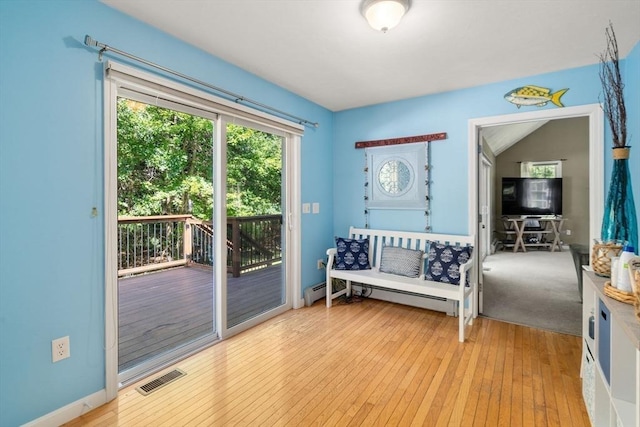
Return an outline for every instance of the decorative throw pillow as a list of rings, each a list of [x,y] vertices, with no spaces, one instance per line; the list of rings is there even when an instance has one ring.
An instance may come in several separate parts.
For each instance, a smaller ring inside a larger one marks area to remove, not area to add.
[[[420,266],[423,261],[422,257],[424,252],[420,250],[415,250],[391,246],[384,246],[382,249],[380,265],[379,271],[381,272],[411,277],[418,277],[420,273]]]
[[[473,248],[472,246],[453,246],[430,241],[430,247],[428,257],[428,267],[425,275],[425,279],[433,281],[459,285],[460,279],[460,274],[459,267],[470,259]],[[469,286],[469,277],[467,274],[465,286]]]
[[[335,269],[340,270],[358,270],[371,269],[368,256],[369,248],[369,239],[356,239],[335,237],[337,252],[335,263]]]

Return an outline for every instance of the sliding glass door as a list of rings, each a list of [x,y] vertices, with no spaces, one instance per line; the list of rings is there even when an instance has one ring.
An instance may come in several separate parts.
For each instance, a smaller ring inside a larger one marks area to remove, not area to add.
[[[105,331],[106,387],[109,398],[114,398],[119,387],[163,368],[190,354],[302,303],[299,289],[293,289],[292,283],[299,283],[300,271],[299,165],[300,137],[295,126],[261,113],[236,110],[224,100],[131,68],[109,62],[105,84],[105,305]]]
[[[283,137],[237,124],[227,124],[226,131],[227,245],[227,284],[226,293],[227,311],[226,322],[227,328],[232,328],[286,304],[285,279],[285,252],[283,225]]]
[[[214,321],[213,196],[213,147],[214,123],[211,119],[179,111],[177,106],[166,108],[144,102],[144,97],[136,95],[135,99],[122,97],[117,101],[117,148],[118,222],[117,226],[118,280],[118,368],[121,383],[210,344],[218,337]]]

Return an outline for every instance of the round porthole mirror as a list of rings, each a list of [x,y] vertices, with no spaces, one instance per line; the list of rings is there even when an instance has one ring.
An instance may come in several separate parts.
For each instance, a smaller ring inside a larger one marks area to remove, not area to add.
[[[377,178],[378,179],[378,183],[382,191],[391,196],[400,196],[408,191],[412,187],[413,174],[410,165],[399,159],[392,159],[383,163],[379,170]]]

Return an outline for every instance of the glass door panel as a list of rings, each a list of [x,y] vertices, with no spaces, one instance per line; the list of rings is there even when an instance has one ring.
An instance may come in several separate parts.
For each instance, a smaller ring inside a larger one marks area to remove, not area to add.
[[[217,338],[214,309],[213,210],[213,144],[214,126],[211,118],[205,118],[127,98],[118,98],[117,121],[118,249],[118,370],[120,383],[139,376],[205,346]]]
[[[286,304],[285,279],[285,235],[283,223],[284,182],[283,165],[283,137],[235,124],[228,124],[226,138],[227,166],[227,242],[227,281],[226,296],[227,328],[232,328]]]

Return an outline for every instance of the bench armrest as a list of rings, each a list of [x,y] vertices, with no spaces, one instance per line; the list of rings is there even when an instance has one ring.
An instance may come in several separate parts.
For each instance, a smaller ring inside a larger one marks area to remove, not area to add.
[[[461,292],[463,292],[465,287],[467,287],[463,284],[467,282],[467,280],[468,272],[472,269],[474,264],[473,259],[473,257],[469,257],[471,258],[465,263],[460,265],[459,269],[460,275],[460,284]],[[473,288],[475,287],[475,283],[471,282],[471,278],[469,278],[469,283],[472,289]]]
[[[335,257],[337,253],[337,249],[335,248],[331,248],[326,251],[328,258],[327,262],[326,267],[327,270],[331,270],[333,268]]]
[[[470,270],[473,266],[473,257],[469,257],[471,258],[465,263],[460,265],[460,272],[466,271]]]

